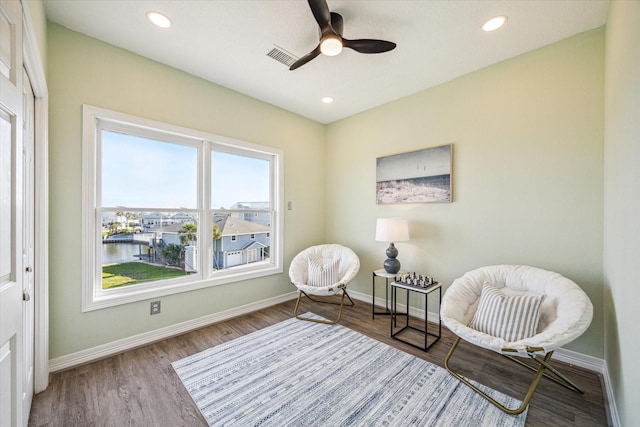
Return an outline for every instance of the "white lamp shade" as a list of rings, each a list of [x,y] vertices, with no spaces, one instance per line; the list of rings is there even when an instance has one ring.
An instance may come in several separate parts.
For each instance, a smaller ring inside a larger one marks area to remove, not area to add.
[[[375,241],[392,242],[409,241],[408,222],[405,218],[377,218]]]

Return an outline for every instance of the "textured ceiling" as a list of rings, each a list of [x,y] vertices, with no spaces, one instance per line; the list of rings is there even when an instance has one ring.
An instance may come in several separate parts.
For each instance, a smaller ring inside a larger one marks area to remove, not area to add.
[[[294,72],[266,55],[275,45],[300,58],[318,44],[318,28],[306,0],[181,0],[159,1],[137,0],[45,0],[45,9],[49,20],[76,31],[182,70],[202,78],[322,123],[329,123],[417,92],[506,59],[605,24],[609,0],[390,0],[363,1],[347,0],[328,0],[329,8],[344,17],[344,37],[351,39],[364,38],[384,39],[398,43],[395,50],[382,54],[366,55],[347,49],[337,57],[320,56]],[[168,15],[174,24],[170,29],[161,29],[149,24],[145,15],[151,9]],[[497,15],[507,15],[509,19],[504,27],[492,33],[484,33],[480,27],[487,19]],[[323,96],[332,96],[336,102],[327,105],[320,102]]]

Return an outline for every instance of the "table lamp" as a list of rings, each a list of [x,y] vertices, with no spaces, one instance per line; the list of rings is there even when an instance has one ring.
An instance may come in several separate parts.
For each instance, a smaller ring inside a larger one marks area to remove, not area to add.
[[[386,251],[387,258],[384,262],[384,268],[387,273],[392,274],[399,273],[401,264],[397,259],[398,251],[393,242],[405,241],[409,241],[408,222],[405,218],[377,218],[375,241],[391,242]]]

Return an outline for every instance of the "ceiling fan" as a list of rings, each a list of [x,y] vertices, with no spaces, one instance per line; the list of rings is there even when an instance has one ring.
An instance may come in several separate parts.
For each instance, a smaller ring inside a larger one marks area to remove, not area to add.
[[[341,15],[334,12],[330,12],[326,0],[307,0],[315,19],[320,27],[320,42],[316,48],[304,56],[300,58],[290,66],[290,70],[294,70],[307,63],[322,53],[328,56],[334,56],[339,54],[344,47],[350,48],[360,53],[370,54],[387,52],[395,48],[396,44],[388,41],[371,39],[364,39],[350,40],[342,37],[343,29],[343,19]]]

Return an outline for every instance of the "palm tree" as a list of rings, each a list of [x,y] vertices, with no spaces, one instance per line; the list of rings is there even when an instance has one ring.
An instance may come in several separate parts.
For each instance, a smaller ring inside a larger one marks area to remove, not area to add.
[[[123,211],[119,211],[117,212],[116,213],[116,220],[122,225],[122,221],[124,218],[126,222],[125,213]]]
[[[118,222],[116,221],[112,221],[107,224],[107,225],[110,231],[110,234],[116,234],[121,224]]]
[[[186,245],[192,242],[195,242],[197,238],[197,225],[194,223],[186,223],[181,226],[180,231],[181,234],[180,239],[182,245]]]
[[[222,232],[216,224],[214,224],[213,227],[214,250],[214,254],[213,259],[216,268],[219,268],[218,262],[217,251],[217,245],[216,241],[220,240],[222,237]]]
[[[133,220],[137,220],[140,216],[139,214],[132,212],[127,212],[124,214],[126,219],[126,224],[127,228],[130,228],[130,222]]]
[[[222,232],[217,225],[214,224],[213,227],[213,236],[214,240],[218,240],[222,238]]]
[[[164,248],[163,248],[161,253],[164,258],[168,264],[173,265],[180,265],[182,257],[182,246],[175,244],[169,244]]]

